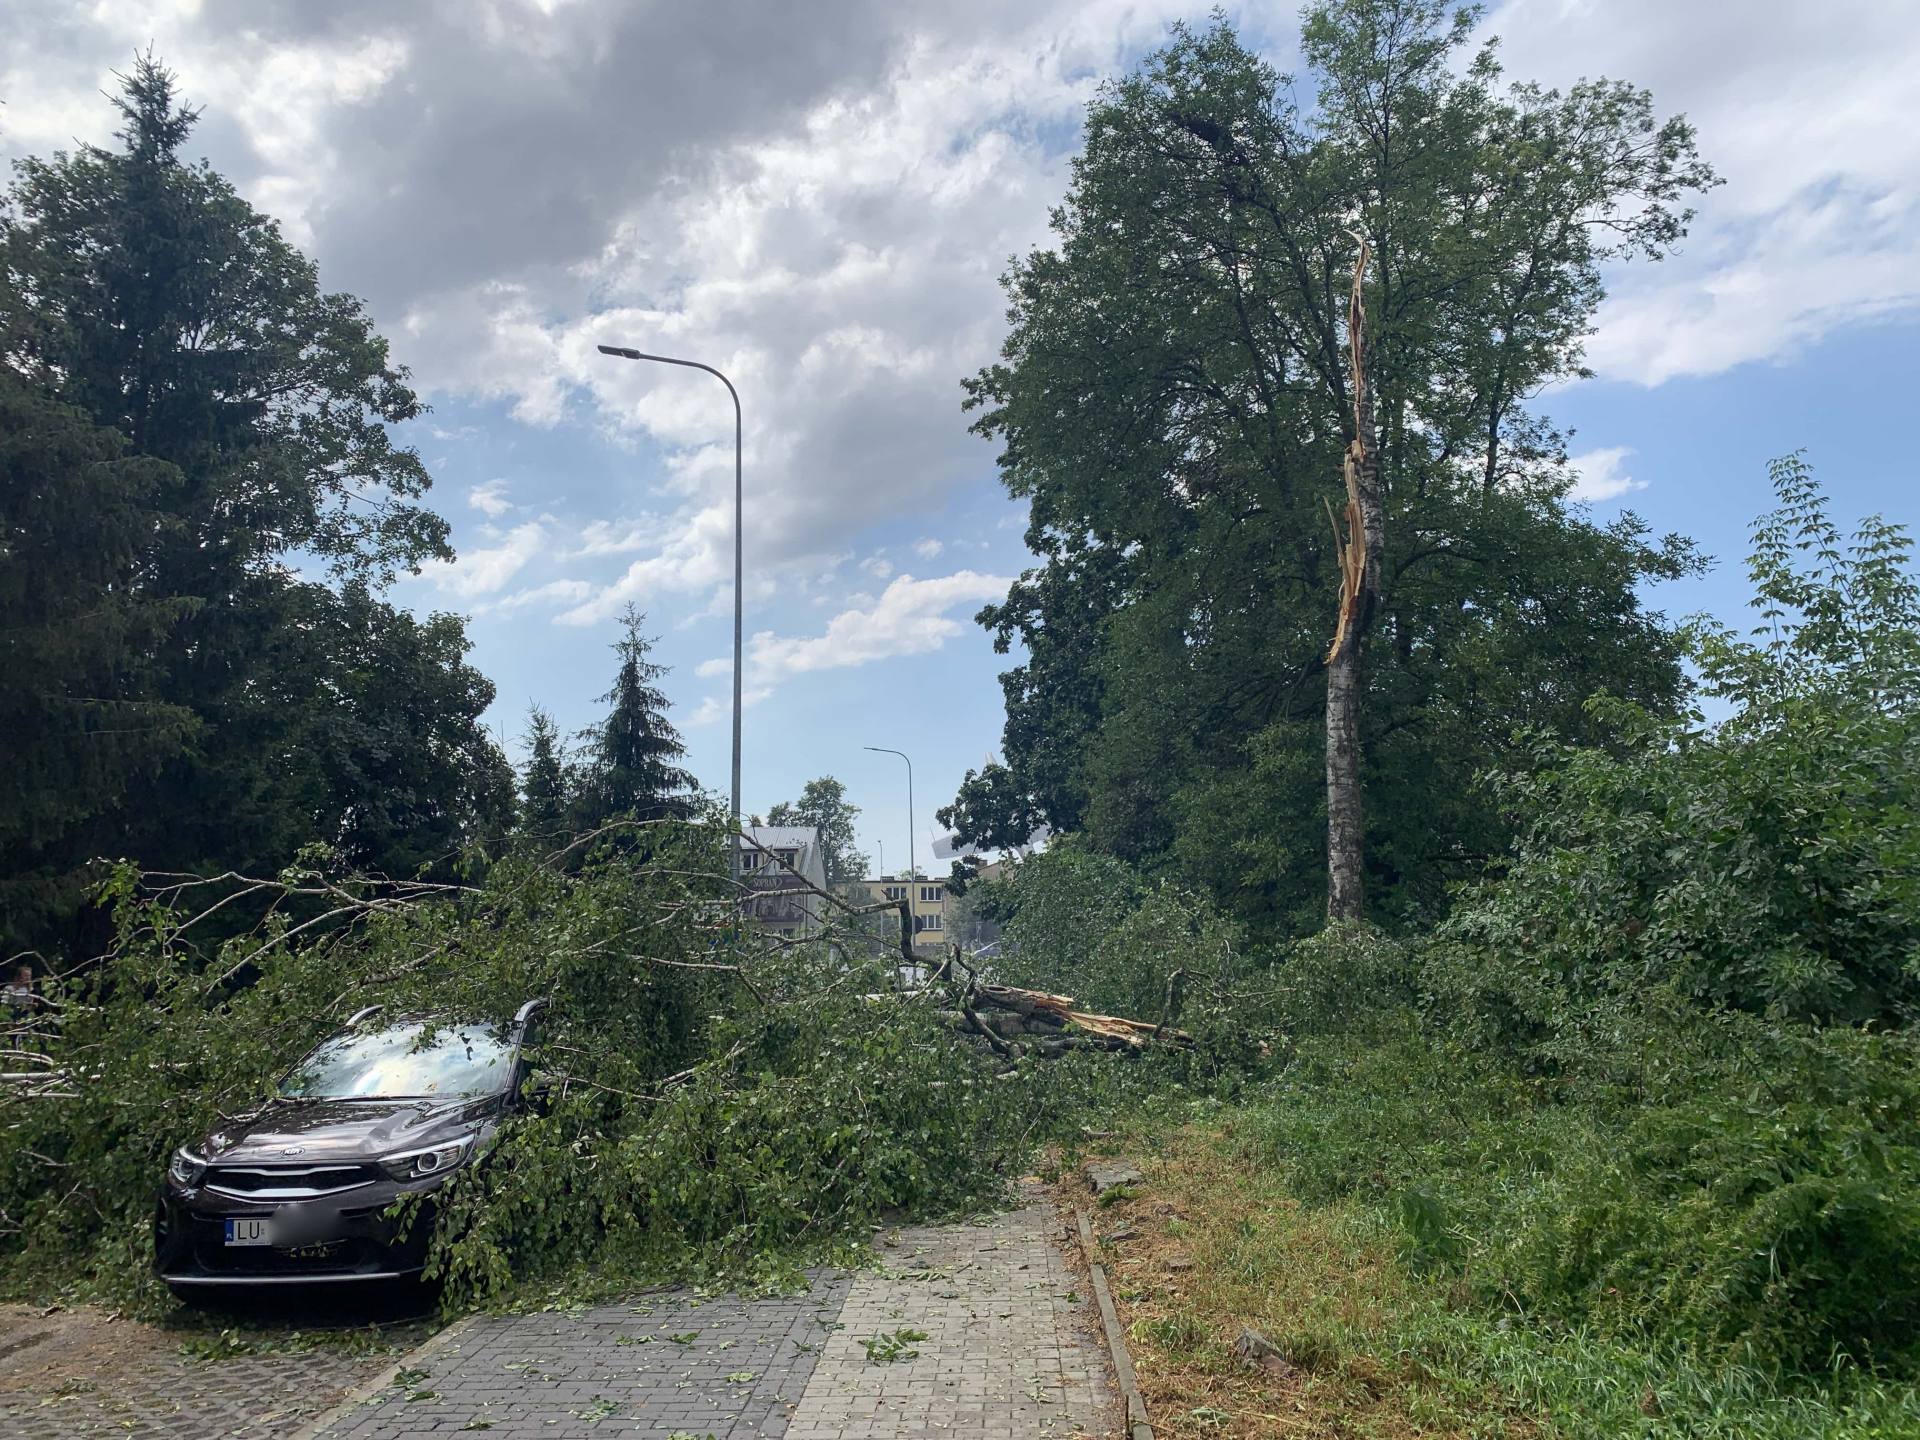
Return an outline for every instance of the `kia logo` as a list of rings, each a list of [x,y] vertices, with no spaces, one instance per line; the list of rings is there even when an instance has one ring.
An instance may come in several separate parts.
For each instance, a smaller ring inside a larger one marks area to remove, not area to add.
[[[288,1156],[297,1156],[303,1153],[303,1147],[299,1146],[286,1146],[281,1148],[281,1153]]]

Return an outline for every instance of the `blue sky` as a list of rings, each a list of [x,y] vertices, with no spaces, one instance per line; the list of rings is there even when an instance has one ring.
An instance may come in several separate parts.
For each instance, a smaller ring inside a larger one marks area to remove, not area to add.
[[[1203,18],[1212,0],[978,0],[967,7],[875,0],[803,6],[620,4],[607,0],[337,0],[102,0],[85,7],[29,2],[0,39],[0,157],[106,138],[109,72],[151,41],[204,111],[199,147],[319,262],[324,284],[362,295],[434,410],[409,436],[429,460],[460,558],[397,587],[403,603],[470,614],[475,661],[499,686],[492,719],[510,748],[536,701],[572,730],[591,718],[610,678],[614,615],[629,600],[647,610],[693,769],[717,790],[726,786],[732,414],[710,376],[601,358],[601,341],[700,357],[733,374],[746,406],[748,553],[745,804],[758,811],[831,772],[863,808],[864,848],[899,868],[909,836],[903,767],[867,743],[914,755],[917,861],[930,866],[934,810],[1000,742],[999,658],[970,616],[1023,568],[1022,515],[997,488],[990,446],[966,434],[958,381],[994,355],[1005,324],[996,279],[1009,256],[1044,240],[1092,86],[1158,43],[1172,18]],[[1747,524],[1768,504],[1767,460],[1804,447],[1846,521],[1872,510],[1920,526],[1905,429],[1920,320],[1920,19],[1881,0],[1705,6],[1650,0],[1507,0],[1487,16],[1511,76],[1559,84],[1602,72],[1650,86],[1663,112],[1686,111],[1723,176],[1679,254],[1614,275],[1589,351],[1597,376],[1548,395],[1602,517],[1626,505],[1720,558],[1713,573],[1651,596],[1667,612],[1739,615]],[[1234,6],[1229,11],[1283,68],[1292,68],[1292,7]]]

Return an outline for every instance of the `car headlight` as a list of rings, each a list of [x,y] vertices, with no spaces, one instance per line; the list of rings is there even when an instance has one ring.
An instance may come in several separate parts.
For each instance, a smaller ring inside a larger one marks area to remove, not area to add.
[[[175,1152],[170,1161],[167,1172],[169,1179],[183,1188],[191,1188],[197,1184],[208,1167],[208,1162],[184,1146]]]
[[[384,1171],[394,1179],[404,1181],[422,1179],[441,1174],[456,1168],[466,1157],[475,1137],[467,1136],[455,1141],[428,1148],[383,1157],[379,1162]]]

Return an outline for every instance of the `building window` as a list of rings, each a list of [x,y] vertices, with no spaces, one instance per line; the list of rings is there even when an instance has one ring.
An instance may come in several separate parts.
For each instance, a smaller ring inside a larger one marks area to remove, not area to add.
[[[943,896],[943,887],[937,885],[933,886],[921,886],[920,898],[923,903],[940,903]]]
[[[906,898],[907,892],[907,886],[892,885],[884,887],[884,896],[887,901],[896,901]]]
[[[780,861],[787,866],[794,865],[798,851],[794,849],[779,849],[776,853]]]
[[[925,928],[929,930],[938,931],[943,929],[942,915],[936,912],[924,916],[926,923]]]

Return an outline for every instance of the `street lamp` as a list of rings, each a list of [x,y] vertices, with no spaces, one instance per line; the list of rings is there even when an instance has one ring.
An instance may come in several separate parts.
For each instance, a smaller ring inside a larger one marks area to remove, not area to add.
[[[597,347],[601,354],[638,361],[650,361],[706,371],[720,379],[732,398],[736,414],[736,455],[734,537],[734,606],[732,684],[732,741],[730,814],[735,836],[733,848],[737,863],[739,848],[738,834],[741,814],[743,581],[742,552],[742,423],[739,397],[731,381],[718,369],[701,362],[642,352],[636,349],[601,344]]]
[[[903,752],[885,747],[862,746],[864,749],[877,753],[890,753],[898,756],[906,762],[908,782],[909,839],[907,873],[910,878],[914,873],[914,838],[912,770],[910,758]]]

